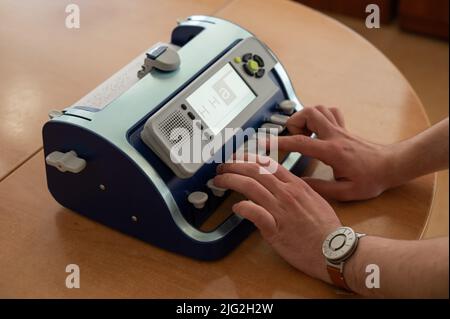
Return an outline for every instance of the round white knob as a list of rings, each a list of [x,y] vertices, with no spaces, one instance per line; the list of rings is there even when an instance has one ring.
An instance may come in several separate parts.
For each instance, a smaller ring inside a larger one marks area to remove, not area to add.
[[[295,110],[296,106],[296,104],[294,101],[290,100],[284,100],[278,104],[279,108],[284,114],[289,115],[293,114]]]
[[[198,209],[202,209],[205,205],[208,199],[208,197],[207,193],[198,191],[190,194],[189,195],[187,199],[194,207]]]
[[[227,189],[221,188],[214,185],[214,179],[209,179],[207,183],[207,187],[211,189],[211,190],[214,195],[215,196],[220,197],[224,196],[225,193]]]

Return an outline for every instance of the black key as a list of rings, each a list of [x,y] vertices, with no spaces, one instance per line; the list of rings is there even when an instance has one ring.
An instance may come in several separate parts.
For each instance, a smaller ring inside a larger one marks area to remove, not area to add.
[[[185,110],[187,109],[187,106],[184,104],[182,104],[181,107],[184,111]]]
[[[191,112],[189,112],[187,113],[189,117],[193,120],[195,119],[195,117],[193,113]]]
[[[253,55],[253,60],[257,62],[260,67],[264,67],[264,62],[262,58],[258,55],[254,54],[256,55]]]
[[[264,76],[265,72],[265,69],[262,69],[262,68],[258,70],[255,75],[257,77],[255,78],[260,78]]]
[[[243,62],[245,62],[245,63],[249,61],[251,58],[252,60],[252,55],[251,53],[247,53],[245,54],[244,54],[242,58]]]
[[[199,122],[196,122],[196,126],[201,130],[205,129],[204,128],[203,125]]]

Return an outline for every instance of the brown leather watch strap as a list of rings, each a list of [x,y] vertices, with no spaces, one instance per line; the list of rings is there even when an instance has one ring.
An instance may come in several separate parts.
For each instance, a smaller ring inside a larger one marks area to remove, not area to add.
[[[334,285],[338,286],[339,287],[348,291],[352,291],[351,290],[346,283],[343,275],[338,267],[334,267],[330,265],[327,265],[327,269],[330,277]]]

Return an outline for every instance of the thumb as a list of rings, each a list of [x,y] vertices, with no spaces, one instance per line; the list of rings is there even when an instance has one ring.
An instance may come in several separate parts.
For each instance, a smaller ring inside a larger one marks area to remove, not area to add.
[[[313,178],[307,177],[303,177],[302,180],[306,182],[311,188],[325,198],[330,199],[341,201],[350,201],[356,199],[353,193],[352,188],[353,184],[349,181],[328,181],[320,179]]]

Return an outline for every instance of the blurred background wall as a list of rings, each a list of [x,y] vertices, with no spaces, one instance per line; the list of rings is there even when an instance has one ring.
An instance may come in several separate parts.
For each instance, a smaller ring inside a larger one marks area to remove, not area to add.
[[[389,23],[397,18],[399,27],[406,31],[410,31],[441,38],[448,40],[449,34],[449,14],[449,0],[296,0],[299,2],[322,11],[341,14],[359,18],[366,18],[365,8],[369,4],[375,4],[379,6],[381,14],[380,18],[382,23]]]

